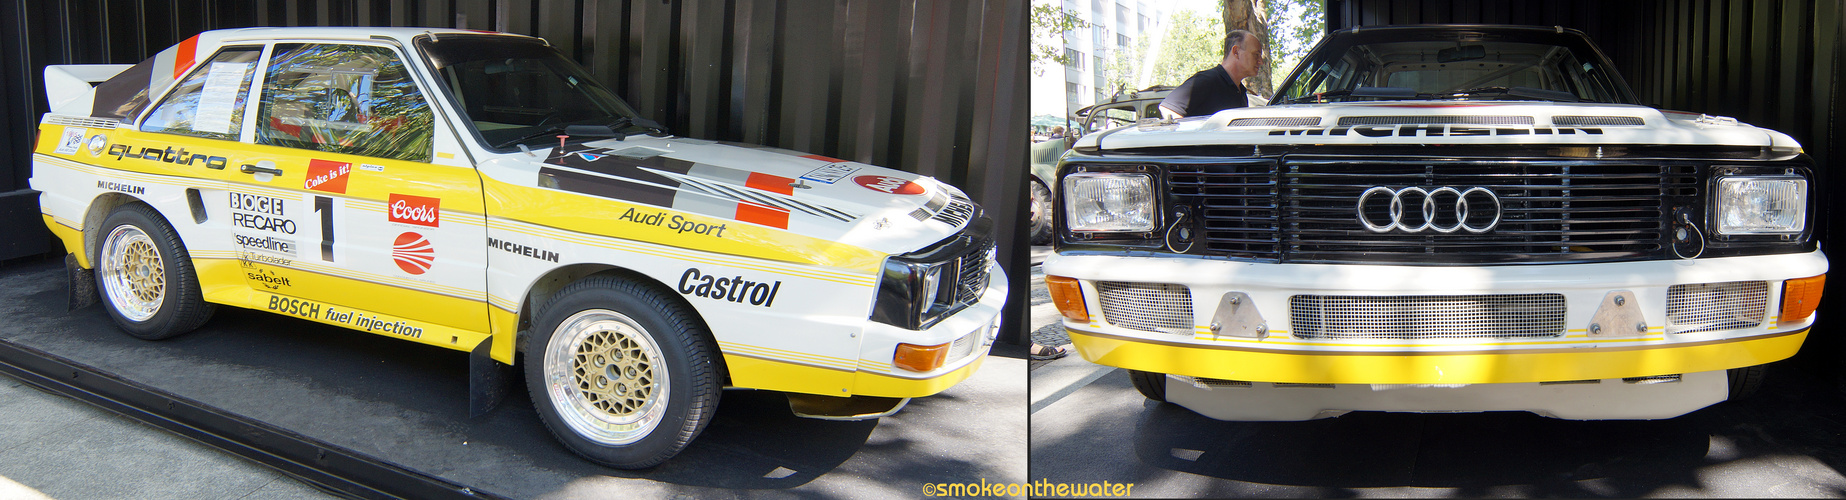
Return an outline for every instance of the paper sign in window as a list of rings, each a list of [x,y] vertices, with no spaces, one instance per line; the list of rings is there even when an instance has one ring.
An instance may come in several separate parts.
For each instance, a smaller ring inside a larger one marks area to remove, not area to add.
[[[228,63],[216,62],[211,64],[200,98],[192,126],[195,131],[223,134],[229,134],[232,126],[233,115],[239,104],[241,87],[251,66],[249,63]]]

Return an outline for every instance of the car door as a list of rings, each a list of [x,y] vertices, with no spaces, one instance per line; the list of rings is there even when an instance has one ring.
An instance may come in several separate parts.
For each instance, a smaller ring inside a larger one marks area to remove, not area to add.
[[[272,294],[268,307],[378,333],[466,349],[478,338],[461,335],[424,335],[431,325],[486,333],[484,218],[479,177],[430,105],[430,100],[394,45],[351,42],[274,43],[261,78],[261,92],[252,121],[253,142],[234,175],[248,176],[248,188],[234,188],[227,198],[234,240],[247,251],[278,257],[272,262],[251,262],[248,284],[258,294]]]

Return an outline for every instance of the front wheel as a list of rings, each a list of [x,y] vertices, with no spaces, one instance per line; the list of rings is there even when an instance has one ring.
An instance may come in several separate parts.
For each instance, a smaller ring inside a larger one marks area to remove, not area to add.
[[[1166,390],[1167,374],[1159,373],[1129,370],[1130,381],[1136,389],[1148,399],[1158,402],[1166,402]]]
[[[1738,400],[1751,397],[1760,391],[1763,381],[1767,374],[1767,365],[1756,365],[1747,367],[1726,370],[1730,389],[1728,400]]]
[[[720,390],[710,336],[687,308],[660,291],[629,280],[594,276],[565,288],[538,312],[539,321],[526,343],[526,384],[540,416],[553,435],[573,451],[597,463],[627,470],[654,466],[674,456],[702,431],[717,408]]]
[[[1048,188],[1043,184],[1034,179],[1028,182],[1030,186],[1030,245],[1042,245],[1049,244],[1051,239],[1052,195]]]
[[[189,255],[177,234],[153,208],[141,203],[132,203],[115,208],[104,220],[96,257],[93,261],[96,268],[98,288],[110,316],[121,329],[132,336],[147,340],[161,340],[194,330],[208,320],[213,312],[213,306],[203,301],[200,285]]]

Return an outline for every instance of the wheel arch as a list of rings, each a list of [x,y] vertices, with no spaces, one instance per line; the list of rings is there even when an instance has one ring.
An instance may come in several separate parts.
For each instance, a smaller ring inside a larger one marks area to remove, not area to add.
[[[524,347],[523,336],[531,329],[539,305],[546,303],[561,290],[584,279],[601,276],[614,277],[638,283],[662,292],[666,297],[692,312],[693,318],[706,334],[709,344],[720,351],[712,357],[723,385],[730,386],[730,376],[717,341],[702,312],[669,285],[649,275],[624,267],[609,264],[579,263],[559,267],[546,272],[533,281],[526,291],[520,303],[514,343],[515,356],[523,356]]]
[[[96,267],[95,260],[104,221],[117,207],[134,203],[148,204],[158,214],[169,227],[174,227],[172,220],[152,204],[131,195],[115,192],[106,192],[93,199],[86,210],[82,224],[83,243],[82,248],[84,253],[81,257],[92,268]],[[182,245],[186,244],[184,235],[175,230],[176,235],[180,237]]]

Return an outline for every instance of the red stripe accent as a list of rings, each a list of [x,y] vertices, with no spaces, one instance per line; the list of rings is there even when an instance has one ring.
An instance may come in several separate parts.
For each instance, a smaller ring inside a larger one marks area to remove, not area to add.
[[[739,221],[753,223],[787,230],[789,211],[771,207],[749,203],[740,202],[737,206],[735,219]]]
[[[794,179],[761,173],[750,173],[746,181],[745,187],[787,195],[792,195],[793,189],[791,185],[795,182]]]
[[[843,163],[847,161],[814,154],[806,154],[799,157],[818,160],[833,163]]]
[[[182,77],[184,72],[194,65],[197,47],[197,41],[198,35],[195,35],[180,43],[177,47],[177,52],[175,56],[175,62],[173,70],[173,78],[177,80]]]

